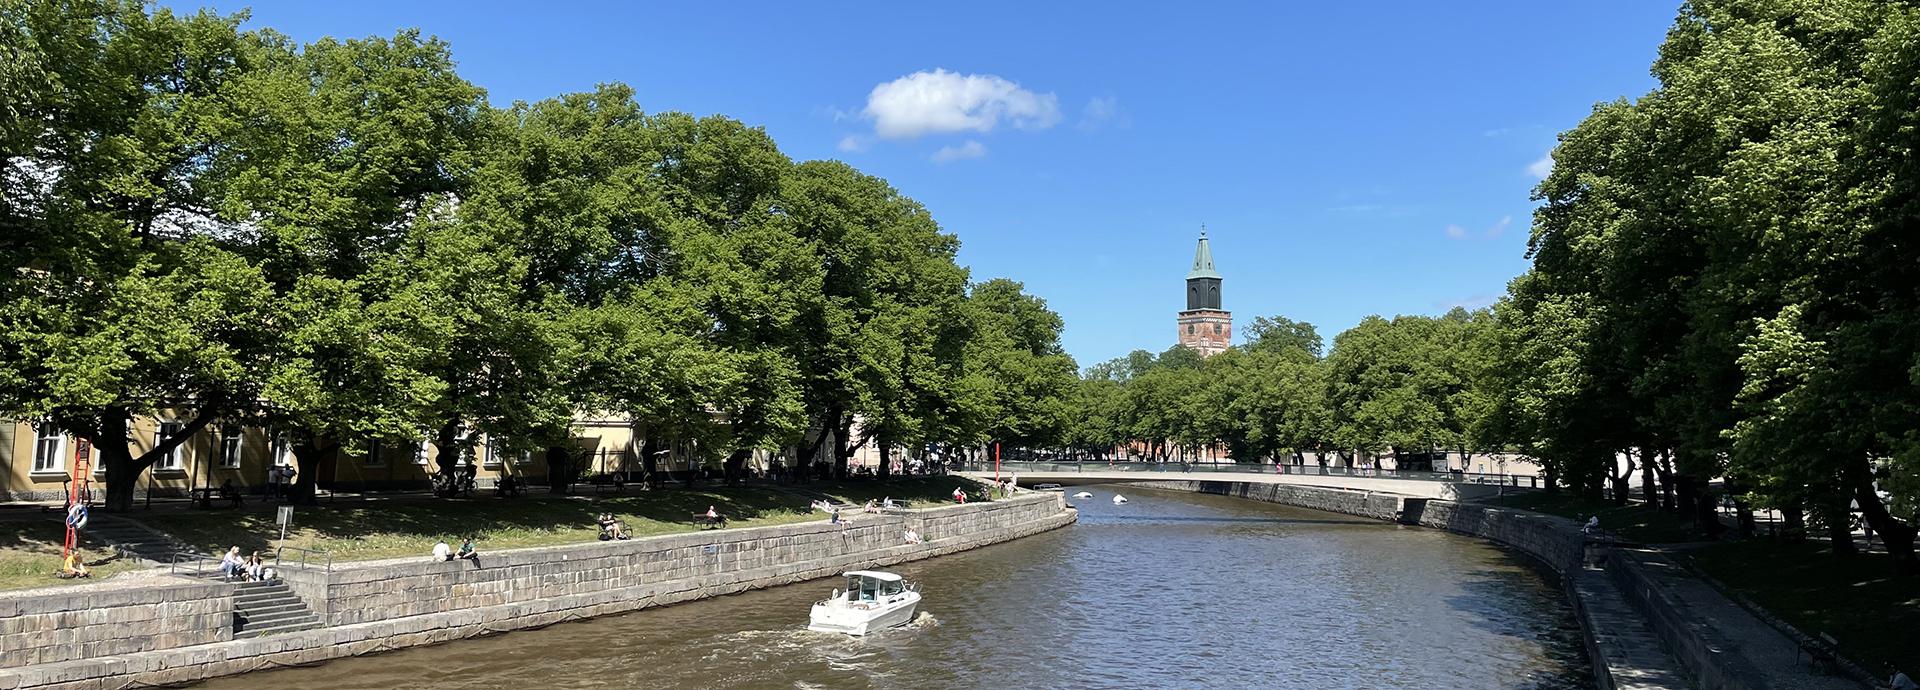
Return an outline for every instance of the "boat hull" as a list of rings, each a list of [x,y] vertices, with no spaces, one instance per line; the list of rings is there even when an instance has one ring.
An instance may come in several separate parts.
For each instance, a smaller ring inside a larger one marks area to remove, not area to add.
[[[812,631],[838,633],[860,636],[911,622],[916,612],[920,597],[917,593],[909,592],[895,600],[871,604],[871,608],[862,609],[828,604],[816,604],[813,608],[808,629]]]

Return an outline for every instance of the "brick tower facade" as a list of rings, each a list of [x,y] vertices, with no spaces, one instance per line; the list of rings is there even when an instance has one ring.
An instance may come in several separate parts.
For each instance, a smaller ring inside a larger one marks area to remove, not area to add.
[[[1208,357],[1220,353],[1230,345],[1232,332],[1231,313],[1222,308],[1221,293],[1222,278],[1215,268],[1206,234],[1203,229],[1199,238],[1193,267],[1186,279],[1187,287],[1186,309],[1177,314],[1178,342]]]

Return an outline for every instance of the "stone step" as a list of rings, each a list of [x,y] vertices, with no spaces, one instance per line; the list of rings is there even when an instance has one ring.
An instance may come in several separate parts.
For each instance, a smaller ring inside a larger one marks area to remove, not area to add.
[[[237,630],[257,629],[283,623],[288,623],[306,620],[313,620],[317,618],[310,612],[306,611],[304,607],[260,614],[250,613],[242,615]]]
[[[285,621],[259,627],[236,630],[234,637],[238,639],[260,637],[281,633],[314,629],[321,627],[317,617],[310,614],[304,618]]]
[[[303,602],[295,597],[269,599],[249,602],[235,602],[235,612],[243,615],[250,615],[287,610],[304,610],[305,606]]]

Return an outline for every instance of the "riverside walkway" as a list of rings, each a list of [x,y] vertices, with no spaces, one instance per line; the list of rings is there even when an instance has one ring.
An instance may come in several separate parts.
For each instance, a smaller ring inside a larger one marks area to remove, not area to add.
[[[1017,474],[1023,487],[1046,483],[1069,485],[1185,480],[1282,484],[1386,493],[1412,497],[1449,500],[1477,498],[1496,494],[1504,490],[1541,488],[1541,478],[1530,476],[1355,468],[1312,465],[1262,465],[1238,463],[1002,461],[997,468],[1001,478]],[[978,479],[994,480],[996,468],[992,462],[961,464],[955,473]]]

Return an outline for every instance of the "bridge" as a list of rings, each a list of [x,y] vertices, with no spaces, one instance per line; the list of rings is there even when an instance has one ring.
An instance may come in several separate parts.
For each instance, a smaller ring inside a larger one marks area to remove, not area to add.
[[[1508,490],[1544,488],[1543,479],[1534,476],[1405,470],[1389,470],[1310,465],[1265,465],[1236,463],[1007,461],[1000,464],[998,470],[1001,479],[1017,473],[1021,486],[1029,488],[1039,484],[1073,485],[1165,481],[1208,481],[1283,484],[1385,493],[1422,498],[1451,500],[1478,498]],[[993,462],[960,464],[955,474],[991,481],[996,476]]]

